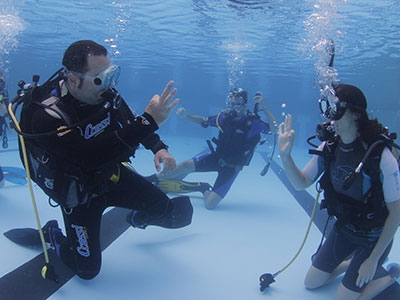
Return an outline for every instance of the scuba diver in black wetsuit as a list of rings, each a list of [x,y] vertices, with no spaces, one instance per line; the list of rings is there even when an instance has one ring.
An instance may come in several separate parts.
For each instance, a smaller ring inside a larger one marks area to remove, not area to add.
[[[165,169],[173,169],[176,165],[174,158],[167,151],[167,147],[154,132],[167,119],[172,108],[178,103],[178,99],[173,100],[176,91],[171,80],[161,95],[154,95],[144,112],[141,116],[132,111],[114,88],[119,79],[119,67],[112,64],[104,47],[90,40],[83,40],[71,44],[65,52],[63,62],[65,73],[50,94],[41,94],[41,85],[32,91],[32,102],[22,109],[20,125],[23,132],[27,134],[25,138],[32,178],[50,198],[59,204],[64,218],[66,238],[55,220],[49,221],[43,228],[45,240],[53,246],[64,263],[80,277],[84,279],[92,279],[99,273],[101,266],[101,252],[99,234],[102,215],[106,208],[112,206],[127,208],[133,211],[127,215],[127,221],[134,227],[145,228],[149,225],[155,225],[167,228],[177,228],[186,226],[191,223],[193,209],[188,197],[169,198],[145,179],[127,167],[126,163],[134,154],[140,143],[153,152],[156,169],[160,172],[162,163]]]
[[[8,93],[7,91],[5,78],[3,73],[0,70],[0,135],[2,142],[2,147],[4,148],[8,148],[8,144],[7,129],[10,129],[10,124],[9,117],[7,109],[9,101]]]
[[[326,137],[308,164],[301,171],[296,165],[291,156],[294,139],[291,115],[286,118],[285,123],[280,125],[278,142],[281,159],[288,178],[296,189],[300,190],[308,187],[323,174],[319,182],[325,197],[321,207],[328,209],[328,214],[336,219],[335,226],[321,247],[313,257],[312,264],[305,278],[305,286],[310,289],[318,288],[330,282],[340,274],[345,273],[334,300],[360,300],[372,299],[396,281],[400,274],[400,267],[396,264],[387,272],[382,266],[390,251],[395,233],[400,224],[400,186],[398,161],[391,151],[392,140],[387,136],[388,132],[377,120],[369,119],[366,109],[367,103],[364,95],[356,86],[340,84],[333,87],[332,93],[322,100],[326,105],[323,113],[332,121],[325,126],[331,134],[320,135]]]
[[[259,104],[273,126],[269,126],[269,124],[262,121],[257,115],[250,113],[247,109],[247,92],[241,89],[235,89],[228,94],[227,101],[228,108],[222,111],[217,115],[209,117],[205,117],[187,114],[185,108],[180,108],[177,112],[177,114],[205,128],[209,126],[218,127],[219,131],[219,137],[212,139],[216,146],[215,150],[210,141],[208,141],[211,153],[201,154],[179,164],[176,169],[170,172],[165,172],[149,176],[148,179],[160,185],[167,179],[181,179],[190,173],[195,172],[208,172],[215,171],[219,173],[212,190],[208,184],[201,185],[197,188],[204,194],[204,204],[207,209],[214,209],[225,196],[239,173],[243,167],[249,165],[256,146],[260,140],[260,133],[268,134],[277,132],[277,124],[274,117],[265,106],[261,93],[256,93],[255,102]],[[182,186],[185,187],[185,181]]]

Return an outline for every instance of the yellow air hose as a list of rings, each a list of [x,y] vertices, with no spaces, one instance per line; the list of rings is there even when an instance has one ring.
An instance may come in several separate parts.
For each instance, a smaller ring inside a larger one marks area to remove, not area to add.
[[[302,250],[308,237],[315,215],[317,206],[318,206],[319,201],[319,198],[321,191],[319,190],[315,201],[314,204],[312,212],[305,236],[300,247],[295,255],[289,263],[275,274],[277,275],[287,269],[295,260],[298,256]]]
[[[216,124],[219,129],[222,133],[224,132],[219,123],[219,119],[221,114],[226,111],[228,111],[231,109],[223,109],[223,110],[219,112],[216,118]]]
[[[35,199],[33,191],[32,184],[29,167],[26,149],[24,140],[23,136],[20,133],[19,136],[23,153],[24,164],[27,175],[27,179],[33,207],[37,225],[43,249],[45,260],[46,265],[42,269],[41,273],[43,278],[47,278],[45,273],[48,271],[49,263],[49,258],[47,249],[41,225],[38,213],[37,205]],[[12,101],[8,106],[8,110],[11,117],[17,129],[21,132],[21,129],[17,119],[16,118],[12,109]]]
[[[318,193],[317,195],[310,218],[306,233],[302,242],[302,243],[294,257],[292,258],[288,264],[287,264],[277,272],[273,274],[269,273],[266,273],[260,276],[260,290],[263,292],[266,288],[270,286],[271,283],[275,282],[275,278],[281,273],[284,271],[295,261],[302,250],[308,237],[315,215],[317,207],[319,202],[319,198],[322,191],[318,186],[317,188]]]

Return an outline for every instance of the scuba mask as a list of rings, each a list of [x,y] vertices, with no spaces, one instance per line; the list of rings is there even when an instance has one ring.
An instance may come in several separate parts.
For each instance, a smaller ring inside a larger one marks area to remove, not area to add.
[[[246,103],[244,102],[243,98],[239,97],[230,98],[229,95],[226,102],[226,104],[229,110],[239,112],[244,108],[246,107]]]
[[[238,113],[246,107],[247,103],[247,92],[240,88],[236,89],[232,90],[234,91],[230,91],[226,99],[226,105],[231,111],[235,111]]]
[[[353,86],[345,84],[340,84],[333,87],[327,85],[321,89],[322,94],[323,98],[318,101],[321,112],[323,116],[331,120],[338,120],[342,118],[346,111],[348,109],[362,113],[366,111],[367,103],[364,95],[361,90]]]
[[[331,120],[339,120],[343,116],[346,111],[347,107],[348,107],[346,102],[342,102],[338,101],[336,103],[330,101],[326,99],[320,99],[318,100],[319,104],[319,107],[322,115],[327,118]]]
[[[344,114],[347,108],[347,103],[345,102],[341,102],[337,96],[336,97],[335,91],[333,88],[326,86],[323,90],[323,94],[324,94],[323,98],[322,98],[318,100],[320,110],[322,115],[327,118],[331,120],[339,120]]]
[[[101,87],[102,89],[106,90],[113,87],[117,85],[119,81],[120,70],[120,66],[115,65],[111,65],[95,76],[93,76],[72,71],[71,72],[75,73],[78,77],[83,78],[88,78],[93,81],[93,83],[97,86]]]

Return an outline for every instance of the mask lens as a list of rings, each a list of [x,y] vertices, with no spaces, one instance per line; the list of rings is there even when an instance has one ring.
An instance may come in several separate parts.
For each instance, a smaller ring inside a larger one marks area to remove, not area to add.
[[[241,107],[245,106],[245,102],[243,98],[241,97],[236,97],[230,93],[227,98],[226,101],[226,106],[230,108]]]
[[[323,96],[323,99],[318,99],[320,110],[323,116],[332,120],[339,120],[344,114],[346,110],[346,103],[342,102],[340,102],[338,98],[335,94],[335,90],[330,86],[326,85],[321,91]]]
[[[322,115],[327,118],[329,118],[329,102],[325,99],[319,99],[318,101],[320,110]]]
[[[5,87],[5,81],[1,79],[0,80],[0,91],[2,91]]]
[[[102,84],[102,80],[100,78],[96,77],[93,81],[95,84],[96,85],[101,85]]]
[[[116,86],[119,81],[120,69],[120,67],[116,65],[112,65],[96,76],[93,81],[95,85],[102,86],[102,88],[107,89]]]
[[[329,113],[330,117],[330,119],[334,120],[338,120],[342,118],[346,111],[347,107],[346,103],[344,102],[340,102],[335,105],[335,109],[334,110],[331,108]]]

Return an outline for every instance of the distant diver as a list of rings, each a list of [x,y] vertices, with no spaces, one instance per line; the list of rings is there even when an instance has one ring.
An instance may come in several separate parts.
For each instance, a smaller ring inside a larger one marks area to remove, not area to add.
[[[181,162],[176,169],[170,172],[165,172],[152,175],[146,178],[160,186],[163,191],[163,185],[172,188],[172,179],[183,180],[189,173],[196,172],[219,172],[212,189],[207,183],[200,184],[196,187],[191,183],[180,182],[179,187],[175,192],[181,193],[182,189],[195,190],[202,192],[204,196],[204,204],[207,209],[214,209],[225,196],[228,192],[239,173],[245,166],[249,165],[254,153],[256,147],[260,140],[260,133],[269,134],[277,132],[277,123],[275,118],[266,107],[262,96],[260,92],[255,95],[255,102],[259,104],[266,115],[272,126],[262,121],[258,115],[250,112],[247,108],[248,98],[247,91],[240,88],[231,91],[227,97],[226,101],[227,109],[223,110],[216,115],[208,117],[188,114],[182,106],[177,112],[178,115],[206,128],[210,126],[219,128],[219,136],[207,142],[210,151],[206,153],[202,153],[188,160]],[[170,180],[170,184],[165,184],[164,180]],[[215,148],[211,142],[215,143]]]

